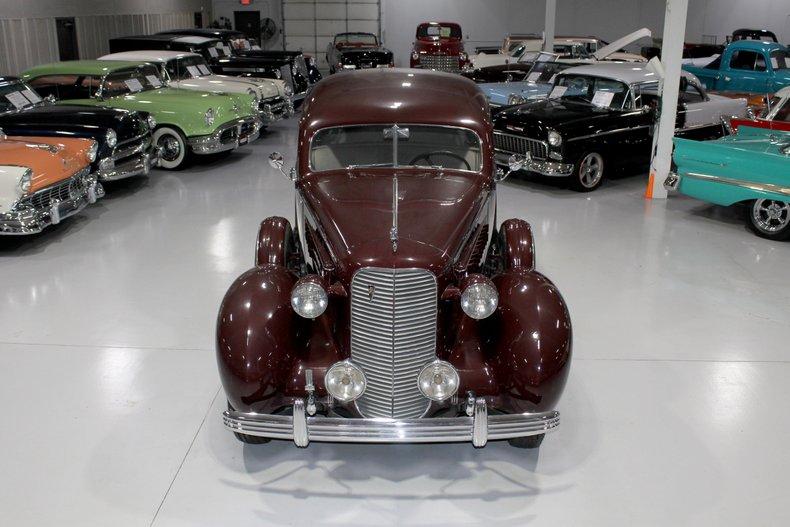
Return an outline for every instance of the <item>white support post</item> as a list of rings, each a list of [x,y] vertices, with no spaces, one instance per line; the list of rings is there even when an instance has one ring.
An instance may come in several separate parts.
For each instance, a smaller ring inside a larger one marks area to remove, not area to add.
[[[549,52],[553,52],[553,44],[555,36],[556,8],[557,0],[546,0],[546,6],[544,30],[544,41],[543,50]]]
[[[666,9],[662,45],[661,59],[665,76],[662,83],[661,106],[661,113],[657,129],[657,137],[651,158],[649,179],[645,197],[649,199],[664,199],[668,196],[663,184],[670,171],[674,131],[675,130],[682,60],[682,52],[685,39],[685,33],[688,5],[688,0],[666,0]]]

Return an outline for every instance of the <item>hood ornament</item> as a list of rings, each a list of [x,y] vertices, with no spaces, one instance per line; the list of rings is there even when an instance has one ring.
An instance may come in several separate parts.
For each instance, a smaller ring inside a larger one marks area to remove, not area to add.
[[[384,139],[392,139],[393,145],[393,168],[399,167],[398,160],[398,141],[402,138],[407,140],[410,136],[409,128],[400,128],[397,124],[393,124],[393,126],[384,130]],[[398,182],[397,175],[393,175],[393,182],[392,226],[390,230],[390,239],[392,246],[393,253],[397,252],[398,236]]]

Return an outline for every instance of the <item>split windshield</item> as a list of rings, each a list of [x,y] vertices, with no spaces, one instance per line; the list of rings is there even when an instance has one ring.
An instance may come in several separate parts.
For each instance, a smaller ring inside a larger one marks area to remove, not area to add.
[[[10,84],[0,85],[0,114],[23,109],[31,107],[41,102],[42,98],[37,93],[24,83],[20,82],[15,82]]]
[[[423,25],[422,25],[417,28],[417,39],[456,39],[460,40],[462,37],[460,27],[456,26]]]
[[[311,141],[310,166],[313,171],[324,171],[348,168],[374,167],[416,166],[474,171],[482,170],[482,150],[479,138],[474,132],[461,128],[419,125],[402,125],[396,130],[390,125],[364,125],[327,128],[317,132]],[[397,132],[397,159],[395,159],[394,137]]]
[[[574,75],[564,74],[558,76],[549,97],[553,99],[559,98],[564,102],[572,102],[586,104],[601,108],[622,109],[629,93],[629,87],[625,83],[611,79],[584,75]]]
[[[118,71],[108,74],[102,85],[102,89],[101,96],[106,98],[127,95],[160,88],[164,85],[160,77],[159,72],[155,66],[151,65],[146,65],[135,69]]]
[[[175,59],[167,62],[166,67],[167,72],[172,80],[185,80],[193,78],[197,78],[212,75],[211,71],[203,58],[198,56],[193,56]]]

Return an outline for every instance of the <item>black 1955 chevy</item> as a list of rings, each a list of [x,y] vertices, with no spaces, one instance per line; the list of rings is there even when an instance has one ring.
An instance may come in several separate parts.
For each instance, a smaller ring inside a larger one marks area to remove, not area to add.
[[[374,34],[357,32],[338,33],[328,46],[326,57],[331,73],[347,70],[353,70],[373,68],[389,68],[394,67],[394,59],[392,51],[382,46]]]

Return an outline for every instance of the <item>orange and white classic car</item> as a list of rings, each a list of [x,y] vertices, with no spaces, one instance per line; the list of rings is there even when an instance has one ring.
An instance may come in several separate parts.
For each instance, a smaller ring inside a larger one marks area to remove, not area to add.
[[[78,212],[104,195],[104,190],[90,170],[91,164],[96,158],[97,143],[90,139],[54,137],[27,137],[5,136],[0,130],[0,235],[23,235],[39,233],[48,226],[58,223],[65,218]]]

